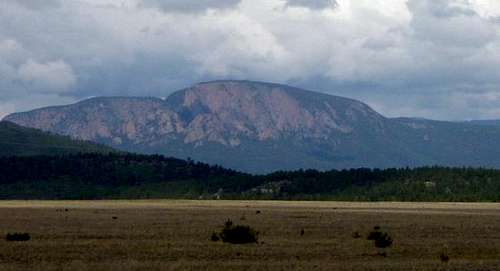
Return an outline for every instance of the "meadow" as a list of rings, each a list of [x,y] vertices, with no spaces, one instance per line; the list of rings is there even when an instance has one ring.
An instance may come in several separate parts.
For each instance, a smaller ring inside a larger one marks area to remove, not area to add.
[[[0,201],[0,266],[0,270],[246,270],[500,270],[500,204],[492,203],[389,203],[250,201],[221,201],[138,200],[130,201]],[[210,237],[216,231],[220,230],[229,218],[235,224],[247,225],[259,232],[258,243],[238,245],[212,241]],[[393,238],[392,246],[384,249],[377,248],[367,237],[376,225]],[[30,241],[7,241],[4,237],[10,233],[30,233]]]

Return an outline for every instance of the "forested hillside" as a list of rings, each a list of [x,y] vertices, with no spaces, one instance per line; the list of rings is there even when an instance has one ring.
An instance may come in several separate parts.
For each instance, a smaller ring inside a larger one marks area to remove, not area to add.
[[[0,156],[6,156],[49,155],[55,155],[85,152],[83,153],[95,152],[102,153],[113,152],[112,148],[86,141],[72,139],[67,136],[63,136],[41,131],[36,129],[22,127],[13,123],[5,121],[0,121]]]
[[[217,199],[292,199],[315,200],[350,200],[371,201],[380,200],[403,201],[500,201],[500,170],[485,169],[430,167],[411,169],[367,169],[335,170],[323,172],[313,170],[285,171],[264,175],[251,175],[206,164],[164,157],[129,154],[77,154],[61,156],[8,157],[0,158],[0,199],[71,199],[156,198]]]

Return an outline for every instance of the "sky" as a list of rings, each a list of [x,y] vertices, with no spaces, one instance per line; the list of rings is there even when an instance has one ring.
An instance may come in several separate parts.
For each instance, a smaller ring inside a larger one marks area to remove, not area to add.
[[[0,0],[0,117],[13,112],[24,111],[44,106],[72,103],[93,96],[148,96],[165,97],[175,91],[202,81],[229,79],[264,81],[287,84],[317,91],[361,100],[388,117],[406,116],[445,120],[500,119],[500,1],[495,0],[122,0]]]

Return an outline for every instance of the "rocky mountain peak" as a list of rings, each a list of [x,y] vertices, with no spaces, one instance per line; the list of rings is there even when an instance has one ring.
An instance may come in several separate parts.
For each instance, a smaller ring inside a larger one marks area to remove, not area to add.
[[[325,139],[337,133],[349,134],[368,122],[383,127],[384,118],[363,103],[349,99],[317,93],[277,84],[246,81],[214,81],[197,84],[189,88],[174,93],[165,100],[157,98],[125,97],[100,97],[88,99],[72,105],[44,108],[29,112],[10,115],[6,119],[22,125],[59,133],[87,140],[108,141],[117,144],[154,144],[167,138],[175,138],[185,143],[202,144],[206,142],[215,142],[228,146],[238,146],[242,140],[255,140],[259,141],[279,139],[298,135],[302,138]]]
[[[287,86],[275,84],[244,81],[217,81],[213,82],[201,83],[172,95],[167,100],[168,105],[181,115],[188,124],[188,130],[195,131],[196,136],[189,134],[188,139],[197,140],[210,135],[214,137],[221,138],[228,134],[232,137],[246,136],[260,140],[275,139],[293,134],[300,133],[302,137],[311,138],[327,138],[332,132],[351,133],[355,128],[355,122],[364,118],[374,117],[379,121],[384,120],[381,116],[364,104],[360,102],[339,97],[311,92]]]
[[[212,81],[198,84],[173,93],[165,99],[133,97],[97,97],[69,105],[45,108],[9,115],[5,119],[21,125],[110,145],[120,149],[145,153],[159,153],[181,158],[189,157],[206,162],[215,163],[238,169],[259,172],[280,169],[305,168],[336,168],[370,166],[380,167],[431,164],[459,165],[465,161],[472,165],[483,161],[490,165],[498,153],[485,145],[468,144],[482,137],[481,142],[491,142],[494,134],[500,134],[500,128],[469,125],[445,122],[390,119],[384,117],[362,102],[354,100],[277,84],[247,81]]]

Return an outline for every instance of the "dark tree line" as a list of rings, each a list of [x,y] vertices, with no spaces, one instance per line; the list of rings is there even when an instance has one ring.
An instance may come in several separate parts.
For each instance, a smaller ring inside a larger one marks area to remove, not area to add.
[[[5,157],[0,159],[0,199],[89,199],[122,198],[210,198],[215,194],[222,198],[241,199],[274,199],[347,200],[454,201],[500,201],[500,171],[491,169],[433,167],[390,169],[365,169],[334,170],[323,172],[312,170],[281,171],[265,175],[251,175],[223,168],[219,166],[155,155],[143,155],[113,153],[109,154],[79,154],[55,156]]]

